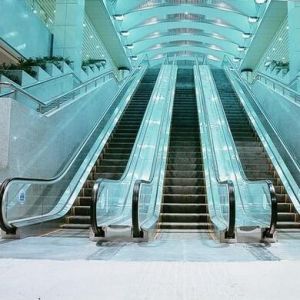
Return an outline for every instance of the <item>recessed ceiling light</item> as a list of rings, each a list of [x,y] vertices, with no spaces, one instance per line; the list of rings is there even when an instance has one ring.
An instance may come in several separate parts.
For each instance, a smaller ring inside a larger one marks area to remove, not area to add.
[[[241,52],[246,50],[246,47],[240,46],[238,46],[237,50]]]
[[[136,61],[138,58],[137,56],[131,56],[131,59]]]
[[[217,57],[212,55],[207,55],[207,59],[215,61],[219,61],[221,60]]]
[[[249,24],[250,23],[254,23],[258,22],[259,18],[255,16],[249,16],[248,19]]]
[[[115,15],[113,16],[115,20],[119,21],[123,21],[124,19],[124,15]]]
[[[122,31],[119,33],[123,36],[129,36],[129,31]]]
[[[244,39],[247,39],[251,37],[251,34],[249,33],[243,33],[242,36]]]
[[[233,60],[235,62],[240,62],[241,59],[237,57],[234,57]]]
[[[258,4],[263,4],[267,2],[269,0],[256,0],[254,1]]]
[[[133,49],[134,47],[134,45],[132,44],[127,44],[126,47],[128,49]]]

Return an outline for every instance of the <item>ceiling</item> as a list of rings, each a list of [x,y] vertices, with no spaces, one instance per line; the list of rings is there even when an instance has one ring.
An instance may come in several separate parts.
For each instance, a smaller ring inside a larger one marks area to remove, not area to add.
[[[106,0],[106,4],[116,29],[119,33],[125,50],[132,60],[139,60],[146,55],[149,60],[163,60],[167,56],[187,60],[198,58],[201,61],[206,61],[212,63],[217,63],[223,60],[223,56],[227,55],[236,61],[242,60],[254,36],[261,17],[269,3],[257,3],[266,1],[256,0],[133,0],[128,1],[120,0]]]

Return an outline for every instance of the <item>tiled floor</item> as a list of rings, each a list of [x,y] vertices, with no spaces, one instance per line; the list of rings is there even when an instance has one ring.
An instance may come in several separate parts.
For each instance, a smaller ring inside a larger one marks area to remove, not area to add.
[[[300,260],[300,233],[279,233],[278,242],[270,244],[245,244],[241,243],[233,244],[223,244],[216,242],[208,233],[194,233],[184,234],[180,233],[176,234],[164,233],[158,234],[157,238],[150,242],[143,242],[139,243],[129,242],[93,242],[88,239],[88,231],[60,230],[41,237],[31,237],[19,240],[8,241],[0,240],[0,258],[37,259],[66,260],[76,260],[80,259],[87,260],[131,261],[177,261],[220,262],[266,261],[295,260]]]
[[[191,234],[161,234],[153,241],[148,243],[92,242],[87,237],[89,232],[61,230],[42,237],[32,237],[20,240],[8,241],[0,240],[0,298],[6,300],[23,300],[34,299],[38,300],[95,299],[122,299],[126,300],[155,299],[193,299],[197,300],[216,299],[249,299],[253,300],[298,299],[300,292],[300,233],[279,233],[279,243],[269,244],[221,244],[216,242],[208,235],[203,233]]]

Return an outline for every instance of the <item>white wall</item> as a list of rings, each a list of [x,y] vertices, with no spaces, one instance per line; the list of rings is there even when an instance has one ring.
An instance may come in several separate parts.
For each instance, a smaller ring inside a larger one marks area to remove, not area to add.
[[[0,169],[0,181],[10,176],[43,177],[49,177],[55,175],[60,168],[65,164],[84,139],[92,129],[96,123],[103,115],[106,109],[112,101],[115,94],[118,88],[117,84],[114,80],[110,80],[100,88],[92,92],[49,117],[44,116],[29,108],[13,100],[6,98],[1,100],[10,106],[10,126],[8,152],[8,165],[5,169]],[[0,120],[1,116],[2,111],[0,111]]]

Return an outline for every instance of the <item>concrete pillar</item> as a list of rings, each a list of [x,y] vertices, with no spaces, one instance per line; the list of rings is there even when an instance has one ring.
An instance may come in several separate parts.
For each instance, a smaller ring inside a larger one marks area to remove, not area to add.
[[[83,36],[83,29],[85,6],[85,0],[56,0],[56,8],[53,34],[54,32],[54,41],[53,54],[56,56],[62,56],[71,60],[74,61],[74,69],[76,73],[80,75],[81,67],[82,52]]]
[[[292,1],[288,1],[288,11],[289,41],[289,61],[290,67],[289,65],[290,70],[289,72],[290,80],[293,80],[295,77],[300,71],[300,2]]]
[[[2,98],[0,102],[0,141],[1,139],[0,148],[0,169],[4,169],[8,167],[9,152],[10,136],[10,127],[11,105],[11,100],[7,98]]]

